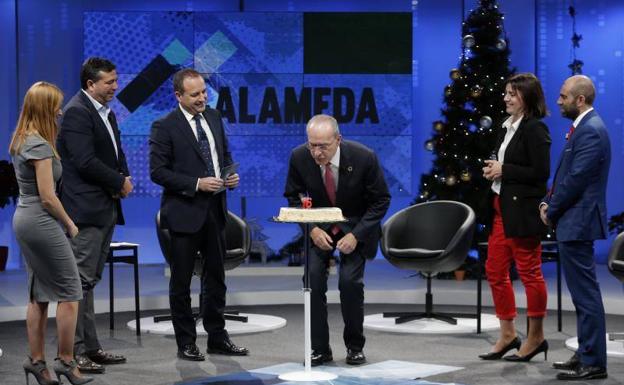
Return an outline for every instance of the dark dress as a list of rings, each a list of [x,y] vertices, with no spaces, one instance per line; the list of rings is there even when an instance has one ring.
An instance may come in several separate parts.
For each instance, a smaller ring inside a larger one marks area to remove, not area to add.
[[[53,176],[56,185],[61,176],[61,163],[54,155],[52,148],[44,139],[37,135],[30,135],[26,139],[18,154],[12,157],[20,192],[19,201],[13,220],[13,229],[27,265],[29,284],[29,300],[39,302],[76,301],[82,299],[82,290],[78,270],[69,241],[58,221],[43,208],[37,187],[35,169],[30,160],[38,160],[52,158]]]

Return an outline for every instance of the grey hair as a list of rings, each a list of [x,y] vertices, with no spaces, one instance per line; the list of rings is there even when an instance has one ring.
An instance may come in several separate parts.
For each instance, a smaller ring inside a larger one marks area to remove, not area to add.
[[[335,118],[329,115],[323,114],[319,114],[312,117],[308,122],[306,126],[306,132],[312,128],[318,126],[328,123],[333,129],[335,137],[339,136],[340,132],[338,124]]]

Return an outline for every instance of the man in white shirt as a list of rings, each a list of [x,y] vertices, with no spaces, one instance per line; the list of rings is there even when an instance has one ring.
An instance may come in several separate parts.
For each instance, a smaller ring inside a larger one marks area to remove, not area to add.
[[[70,100],[64,109],[57,145],[63,168],[60,198],[66,211],[79,228],[79,234],[71,240],[82,283],[84,297],[79,305],[74,352],[80,371],[90,373],[104,373],[103,364],[125,363],[125,357],[108,353],[103,350],[97,337],[93,302],[93,289],[101,279],[115,225],[124,223],[120,200],[132,192],[133,188],[115,117],[108,104],[113,98],[118,87],[115,65],[107,59],[93,57],[87,59],[82,66],[80,77],[82,89]]]
[[[221,175],[221,170],[233,163],[219,112],[208,107],[205,81],[199,73],[192,69],[182,69],[173,76],[174,93],[179,104],[166,116],[153,123],[150,138],[150,175],[153,182],[163,187],[160,214],[160,226],[171,231],[170,263],[171,271],[169,290],[170,304],[179,358],[194,361],[203,361],[205,357],[196,345],[196,328],[191,309],[190,285],[197,253],[201,253],[203,260],[201,279],[201,315],[204,327],[208,335],[208,354],[247,355],[249,351],[232,343],[225,328],[224,312],[226,293],[225,278],[223,261],[225,257],[225,222],[227,215],[226,192],[224,188],[233,189],[239,185],[239,174]]]

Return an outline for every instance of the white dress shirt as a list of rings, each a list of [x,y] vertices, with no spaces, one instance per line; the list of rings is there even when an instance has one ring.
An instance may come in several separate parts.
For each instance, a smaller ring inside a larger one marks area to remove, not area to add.
[[[520,116],[516,121],[512,123],[513,117],[510,116],[501,126],[506,129],[506,134],[497,154],[498,160],[502,165],[504,162],[504,157],[507,147],[512,139],[518,128],[522,120],[523,116]],[[496,194],[500,195],[501,185],[501,178],[498,178],[493,181],[491,188]]]
[[[102,104],[95,99],[84,90],[81,90],[89,99],[92,103],[101,118],[107,129],[111,139],[117,158],[118,158],[118,150],[113,129],[109,120],[108,121],[108,116],[111,110],[107,105]]]
[[[593,109],[595,108],[591,107],[590,108],[580,114],[579,115],[574,121],[573,124],[574,128],[576,128],[580,122],[590,111],[595,110]]]
[[[214,174],[216,178],[220,178],[221,176],[219,161],[214,137],[206,120],[202,114],[200,114],[200,118],[202,123],[202,127],[208,139],[210,146],[211,155],[214,168]],[[198,140],[198,134],[195,120],[193,115],[188,112],[180,105],[178,106],[184,115],[192,129],[196,139]]]

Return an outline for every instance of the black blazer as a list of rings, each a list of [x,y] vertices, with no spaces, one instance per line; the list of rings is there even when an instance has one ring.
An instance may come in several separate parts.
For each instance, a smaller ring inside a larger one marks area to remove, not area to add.
[[[546,186],[550,173],[550,150],[551,140],[547,126],[540,120],[533,118],[523,118],[515,134],[506,149],[502,169],[502,177],[500,195],[500,200],[503,223],[506,237],[518,237],[541,236],[546,233],[547,228],[542,222],[539,216],[539,205],[547,190]],[[506,130],[500,127],[495,149],[497,154],[504,140]],[[490,188],[489,205],[491,209],[491,199],[494,194]],[[490,210],[489,221],[490,226],[493,216],[493,210]]]
[[[348,222],[338,224],[345,233],[352,232],[358,241],[358,248],[363,247],[363,253],[368,259],[375,256],[381,230],[380,223],[389,206],[391,197],[384,178],[383,171],[374,152],[370,149],[356,142],[343,140],[340,145],[340,159],[339,176],[336,197],[336,206],[342,209],[343,214]],[[290,157],[288,175],[284,195],[288,200],[290,207],[301,207],[299,194],[308,194],[312,199],[314,207],[332,207],[326,192],[320,168],[315,162],[306,146],[302,144],[293,150]],[[328,230],[331,225],[321,225],[321,229]]]
[[[226,216],[226,196],[225,191],[217,194],[196,191],[197,182],[198,178],[207,176],[207,165],[202,157],[198,142],[191,126],[178,106],[169,114],[153,123],[149,140],[150,150],[150,175],[153,182],[163,187],[161,202],[160,216],[162,226],[173,231],[185,233],[196,233],[204,223],[210,207],[210,199],[218,199],[221,209],[216,218],[224,223]],[[233,163],[219,112],[207,107],[203,114],[209,126],[215,141],[219,164],[221,168]]]
[[[121,146],[120,135],[114,113],[110,111],[109,120],[112,127],[118,152],[117,156],[107,128],[92,103],[83,91],[78,91],[67,104],[64,109],[57,141],[57,146],[63,169],[61,186],[59,190],[61,202],[73,221],[79,224],[100,226],[105,224],[110,217],[113,207],[117,206],[117,224],[125,224],[119,197],[125,178],[129,173],[125,155]]]

